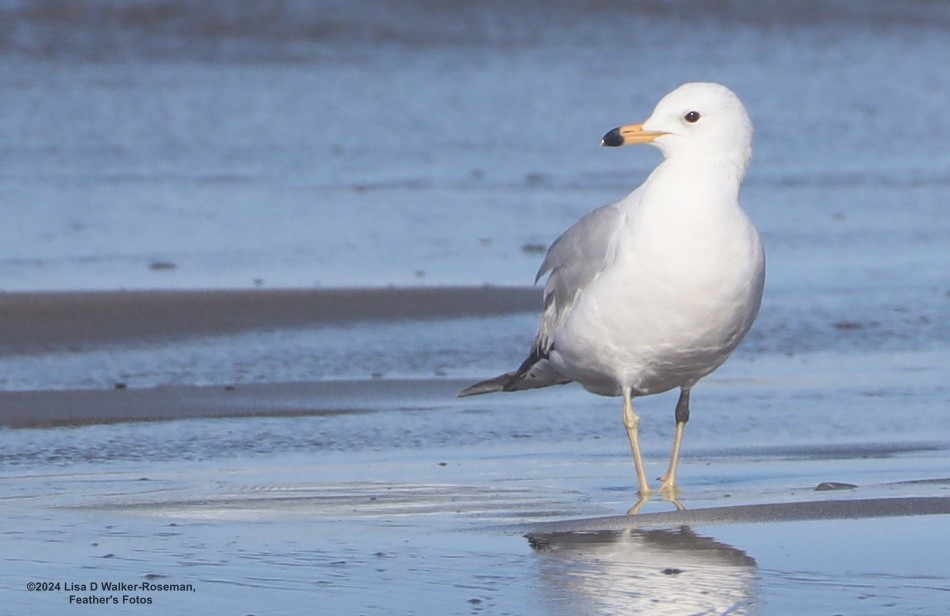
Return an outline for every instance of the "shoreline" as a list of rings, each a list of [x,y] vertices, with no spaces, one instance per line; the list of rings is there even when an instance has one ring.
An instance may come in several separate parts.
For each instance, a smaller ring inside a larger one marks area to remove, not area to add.
[[[883,517],[908,517],[950,514],[950,496],[902,496],[881,498],[834,498],[804,501],[776,502],[705,507],[668,512],[656,512],[532,523],[526,527],[514,526],[502,530],[524,533],[532,543],[546,544],[554,540],[590,533],[617,532],[633,529],[692,527],[700,528],[725,524],[766,524],[784,522],[847,520]],[[932,481],[936,485],[946,483],[946,479]]]
[[[201,386],[183,385],[136,389],[107,389],[0,391],[0,428],[17,429],[48,428],[102,424],[213,418],[323,416],[368,413],[390,408],[433,408],[455,399],[455,393],[468,384],[469,380],[451,379],[380,380],[346,380]]]
[[[362,321],[475,317],[538,311],[541,307],[541,288],[482,286],[478,287],[422,287],[244,290],[188,290],[0,293],[0,354],[23,354],[63,350],[128,341],[230,334],[249,330],[338,325]]]

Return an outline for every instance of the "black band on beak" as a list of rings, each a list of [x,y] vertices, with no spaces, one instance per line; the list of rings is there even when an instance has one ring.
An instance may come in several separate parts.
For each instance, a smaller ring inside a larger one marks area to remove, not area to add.
[[[617,147],[623,145],[625,139],[621,136],[620,127],[612,129],[602,137],[601,146]]]

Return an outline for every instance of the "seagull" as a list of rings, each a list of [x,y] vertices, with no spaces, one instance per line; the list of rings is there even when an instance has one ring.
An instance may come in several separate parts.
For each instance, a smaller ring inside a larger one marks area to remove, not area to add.
[[[617,127],[602,137],[601,146],[649,144],[659,149],[664,159],[638,188],[622,199],[589,212],[552,243],[534,281],[546,275],[540,323],[527,359],[515,370],[475,384],[459,392],[459,396],[532,389],[576,381],[591,393],[623,399],[622,419],[631,447],[641,505],[651,491],[643,465],[638,436],[639,417],[633,410],[632,398],[679,389],[672,452],[667,470],[661,479],[660,491],[676,503],[676,469],[685,426],[690,416],[690,392],[698,381],[718,368],[738,346],[756,319],[764,289],[765,256],[758,232],[739,204],[739,190],[751,156],[752,123],[740,99],[724,85],[700,82],[683,84],[662,98],[645,122]]]

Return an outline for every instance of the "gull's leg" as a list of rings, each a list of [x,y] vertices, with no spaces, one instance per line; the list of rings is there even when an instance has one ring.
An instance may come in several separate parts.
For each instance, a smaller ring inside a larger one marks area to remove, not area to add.
[[[634,412],[632,406],[632,391],[628,388],[623,388],[623,409],[622,418],[623,424],[626,429],[630,444],[639,486],[638,491],[642,501],[651,491],[646,476],[639,445],[638,434],[638,428],[639,418]]]
[[[666,494],[675,495],[677,489],[676,482],[676,471],[681,444],[685,426],[689,419],[689,406],[690,388],[682,388],[676,407],[675,414],[676,425],[672,451],[668,468],[666,473],[661,479],[661,484],[660,491]]]

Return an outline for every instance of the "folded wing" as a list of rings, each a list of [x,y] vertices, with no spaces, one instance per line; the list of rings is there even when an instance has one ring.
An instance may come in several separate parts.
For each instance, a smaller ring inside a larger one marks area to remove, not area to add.
[[[554,341],[554,332],[567,316],[578,297],[605,268],[610,260],[611,246],[624,214],[615,202],[599,208],[587,214],[555,240],[549,249],[535,279],[536,284],[545,274],[549,274],[545,286],[539,326],[529,355],[518,369],[475,384],[459,392],[459,397],[502,391],[514,391],[538,388],[567,383],[571,380],[559,372],[548,360]]]

